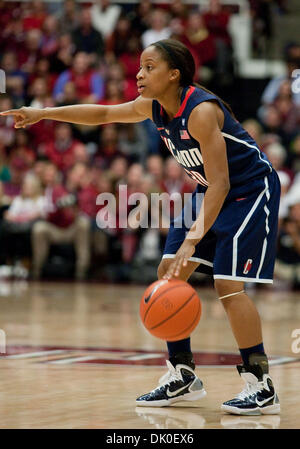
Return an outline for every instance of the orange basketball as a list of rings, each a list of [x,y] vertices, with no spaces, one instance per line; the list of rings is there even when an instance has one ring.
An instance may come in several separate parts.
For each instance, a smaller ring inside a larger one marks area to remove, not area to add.
[[[141,299],[140,306],[140,316],[143,323],[147,330],[154,336],[167,341],[175,341],[187,338],[196,327],[201,317],[201,302],[195,290],[186,282],[179,280],[158,280],[150,285],[145,291]]]

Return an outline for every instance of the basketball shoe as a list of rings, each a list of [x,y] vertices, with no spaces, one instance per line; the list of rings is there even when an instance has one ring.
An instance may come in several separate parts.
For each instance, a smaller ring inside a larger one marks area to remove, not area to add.
[[[243,391],[234,398],[222,404],[221,409],[222,410],[228,413],[242,415],[251,415],[274,414],[280,413],[280,407],[279,400],[274,388],[272,380],[268,373],[268,362],[266,356],[252,354],[249,359],[249,365],[238,365],[237,369],[240,375],[246,383],[246,386]]]
[[[180,355],[177,355],[166,361],[168,372],[160,378],[158,387],[148,393],[141,396],[136,399],[136,405],[141,406],[160,407],[167,406],[180,401],[194,401],[206,396],[206,391],[204,390],[202,381],[197,377],[194,371],[195,365],[191,356],[180,357]]]

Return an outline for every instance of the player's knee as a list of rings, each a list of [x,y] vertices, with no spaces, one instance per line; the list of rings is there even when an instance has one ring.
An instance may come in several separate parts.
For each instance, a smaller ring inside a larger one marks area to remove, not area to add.
[[[215,279],[214,284],[214,286],[217,292],[219,297],[225,296],[235,292],[242,291],[244,286],[244,283],[239,281],[228,280],[224,279]]]

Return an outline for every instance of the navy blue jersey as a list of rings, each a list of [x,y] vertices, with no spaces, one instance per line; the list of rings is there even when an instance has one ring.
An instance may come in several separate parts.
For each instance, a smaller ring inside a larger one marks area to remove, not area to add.
[[[272,167],[265,154],[260,150],[255,142],[217,97],[200,88],[192,86],[188,86],[183,89],[180,109],[171,121],[166,120],[166,114],[159,102],[153,100],[152,108],[153,120],[159,132],[167,147],[171,153],[192,179],[198,182],[198,191],[205,191],[208,185],[205,176],[202,157],[199,142],[190,135],[188,129],[188,119],[193,109],[199,104],[205,101],[216,101],[221,108],[224,114],[224,124],[221,131],[226,143],[230,183],[231,187],[247,184],[254,179],[262,178],[272,172]]]

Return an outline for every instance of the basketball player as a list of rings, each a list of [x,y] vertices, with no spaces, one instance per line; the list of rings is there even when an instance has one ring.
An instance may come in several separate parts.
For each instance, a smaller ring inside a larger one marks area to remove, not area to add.
[[[244,363],[236,368],[246,384],[245,389],[234,398],[224,403],[221,407],[226,412],[237,414],[279,414],[280,406],[268,368],[268,360],[264,350],[260,318],[254,304],[245,292],[244,282],[271,283],[274,265],[280,188],[278,177],[265,155],[236,119],[229,106],[214,94],[193,84],[195,66],[193,58],[187,48],[179,42],[169,39],[156,42],[145,49],[141,57],[141,66],[137,76],[137,85],[140,96],[134,101],[118,105],[77,105],[53,108],[36,109],[24,107],[18,110],[5,111],[2,115],[15,115],[15,128],[21,128],[44,119],[49,119],[87,125],[98,125],[113,122],[138,122],[151,118],[171,153],[198,185],[193,195],[192,206],[195,220],[190,229],[175,226],[171,223],[162,260],[158,268],[158,279],[177,278],[186,281],[195,270],[213,273],[215,289],[226,311]],[[182,400],[197,400],[206,394],[201,380],[196,376],[190,340],[186,339],[167,343],[169,355],[167,374],[161,378],[158,387],[137,399],[137,406],[166,406]],[[196,193],[203,193],[201,204],[197,204]]]

